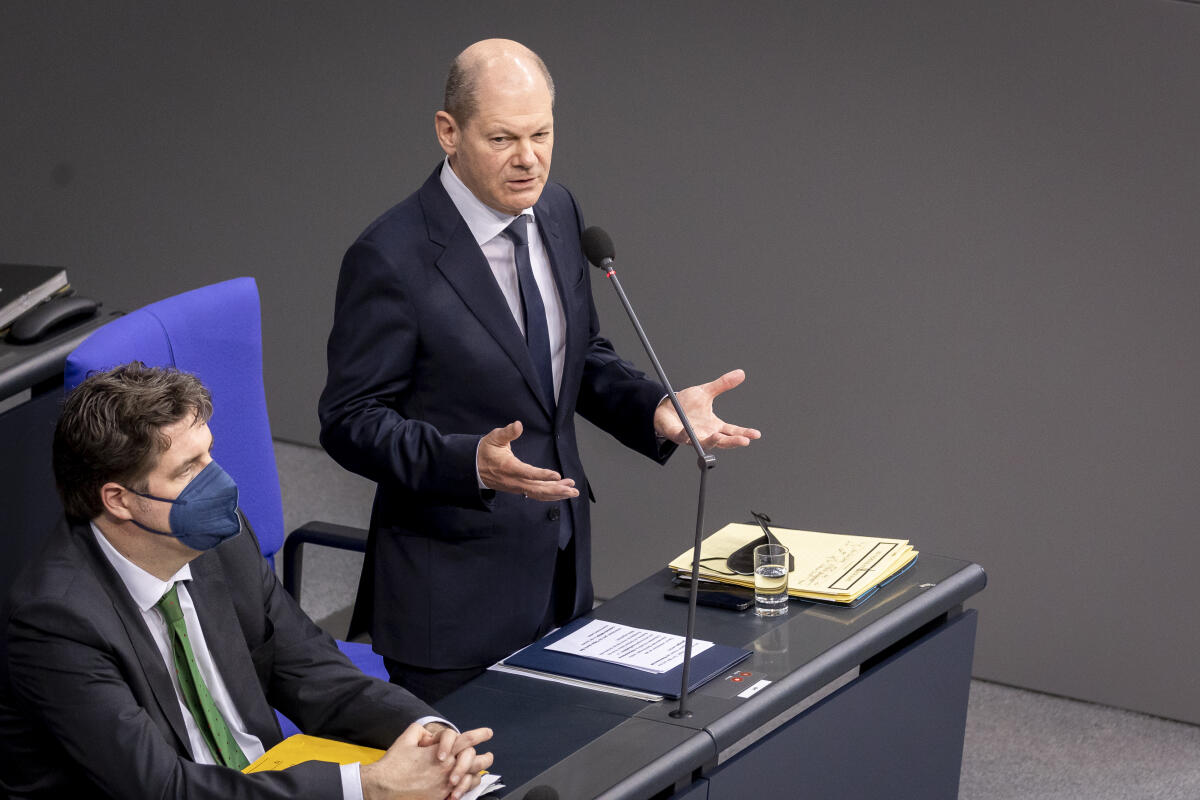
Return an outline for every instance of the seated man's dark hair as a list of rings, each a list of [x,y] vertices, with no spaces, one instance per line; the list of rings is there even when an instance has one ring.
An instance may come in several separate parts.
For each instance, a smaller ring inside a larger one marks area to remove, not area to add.
[[[145,482],[160,456],[172,444],[161,430],[191,415],[197,423],[208,421],[212,413],[211,395],[196,376],[170,368],[148,367],[138,361],[91,374],[67,396],[53,438],[53,466],[56,482],[67,516],[74,520],[90,520],[99,516],[103,508],[100,496],[101,486],[110,481],[145,492]]]

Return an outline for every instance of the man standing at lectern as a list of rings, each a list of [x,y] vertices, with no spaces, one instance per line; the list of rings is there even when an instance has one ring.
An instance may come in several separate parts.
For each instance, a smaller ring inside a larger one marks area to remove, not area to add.
[[[541,58],[519,43],[494,38],[469,46],[452,64],[434,131],[446,157],[420,189],[372,223],[349,249],[343,261],[328,349],[328,378],[319,406],[322,445],[341,465],[378,483],[369,540],[351,633],[368,629],[394,680],[430,703],[480,673],[486,666],[591,607],[589,488],[577,450],[574,416],[577,412],[626,445],[662,463],[687,437],[661,386],[620,358],[600,332],[581,246],[582,214],[568,190],[547,180],[554,140],[554,84]],[[743,381],[744,373],[738,369],[679,395],[705,448],[746,446],[759,432],[725,423],[713,413],[713,398]]]

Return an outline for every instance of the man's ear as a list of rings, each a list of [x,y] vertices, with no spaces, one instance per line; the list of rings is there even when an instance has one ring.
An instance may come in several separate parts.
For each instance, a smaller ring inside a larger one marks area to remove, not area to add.
[[[445,110],[435,113],[435,131],[440,145],[445,153],[449,156],[455,155],[459,145],[461,130],[456,120]]]
[[[107,512],[114,517],[126,521],[132,519],[132,514],[129,509],[134,497],[133,493],[115,482],[108,482],[103,485],[100,490],[102,505]]]

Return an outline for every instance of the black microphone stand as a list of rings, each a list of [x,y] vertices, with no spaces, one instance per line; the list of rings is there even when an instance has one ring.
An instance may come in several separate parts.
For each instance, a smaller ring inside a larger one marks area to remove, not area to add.
[[[705,452],[664,371],[611,265],[611,259],[605,259],[610,262],[603,267],[630,319],[659,379],[662,383],[697,455],[697,464],[700,474],[695,533],[685,646],[679,705],[678,709],[670,712],[670,716],[677,719],[690,717],[691,713],[686,706],[698,594],[701,543],[703,531],[707,472],[716,466],[716,456]]]

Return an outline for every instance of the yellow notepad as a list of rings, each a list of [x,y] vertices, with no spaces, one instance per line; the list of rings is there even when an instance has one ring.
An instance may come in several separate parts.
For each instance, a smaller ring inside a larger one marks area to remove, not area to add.
[[[379,760],[385,754],[385,750],[302,734],[294,734],[273,747],[252,763],[243,769],[244,774],[262,771],[282,770],[307,761],[319,761],[346,764],[357,762],[369,764]]]
[[[795,570],[789,574],[788,590],[789,596],[839,603],[850,603],[897,573],[915,559],[918,552],[905,540],[793,530],[772,526],[771,531],[781,543],[788,547],[795,560]],[[761,528],[755,525],[732,523],[702,541],[700,578],[751,588],[754,586],[753,575],[730,575],[724,559],[747,543],[762,536]],[[668,564],[674,572],[691,576],[693,547],[689,549]]]

